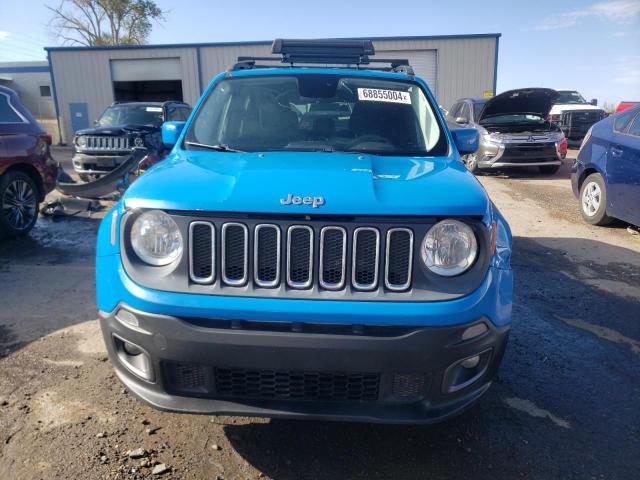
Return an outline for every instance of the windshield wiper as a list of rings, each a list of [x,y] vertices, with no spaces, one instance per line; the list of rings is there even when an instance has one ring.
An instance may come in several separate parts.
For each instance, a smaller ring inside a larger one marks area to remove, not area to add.
[[[224,152],[230,152],[245,153],[241,150],[235,149],[230,147],[226,144],[205,144],[194,142],[186,141],[185,144],[191,146]]]

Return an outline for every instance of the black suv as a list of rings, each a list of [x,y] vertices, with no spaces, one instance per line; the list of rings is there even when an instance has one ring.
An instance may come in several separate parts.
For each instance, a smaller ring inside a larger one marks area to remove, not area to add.
[[[161,127],[164,121],[186,121],[192,108],[186,103],[174,101],[165,102],[117,102],[108,107],[96,122],[94,128],[79,130],[74,136],[75,153],[73,157],[73,167],[83,181],[93,181],[109,172],[128,159],[134,147],[146,147],[149,151],[149,155],[160,158],[165,154],[161,139]]]

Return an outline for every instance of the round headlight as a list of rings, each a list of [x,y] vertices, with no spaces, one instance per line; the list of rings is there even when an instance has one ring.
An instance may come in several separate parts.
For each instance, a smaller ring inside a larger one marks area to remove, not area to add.
[[[177,225],[169,215],[159,210],[152,210],[141,214],[134,222],[132,226],[130,235],[131,245],[134,251],[139,258],[150,265],[159,266],[167,265],[174,261],[181,255],[183,246],[182,236]]]
[[[76,142],[77,146],[81,147],[85,147],[87,142],[86,137],[81,135],[77,137]]]
[[[135,137],[134,141],[134,145],[137,147],[143,147],[144,145],[144,141],[142,137]]]
[[[466,224],[458,220],[446,219],[431,227],[423,239],[421,247],[421,257],[426,267],[433,272],[442,276],[454,276],[462,273],[471,267],[477,256],[477,242],[473,230]]]

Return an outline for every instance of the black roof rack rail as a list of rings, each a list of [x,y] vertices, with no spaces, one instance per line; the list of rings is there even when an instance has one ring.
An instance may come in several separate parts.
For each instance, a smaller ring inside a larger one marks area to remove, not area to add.
[[[371,40],[313,40],[275,39],[272,45],[272,53],[281,56],[239,56],[237,62],[227,71],[234,71],[258,68],[283,68],[283,65],[257,64],[258,61],[277,62],[290,67],[299,64],[348,65],[356,68],[373,63],[378,64],[389,64],[389,67],[367,67],[371,70],[391,71],[411,75],[415,74],[407,59],[372,59],[371,56],[376,54]]]

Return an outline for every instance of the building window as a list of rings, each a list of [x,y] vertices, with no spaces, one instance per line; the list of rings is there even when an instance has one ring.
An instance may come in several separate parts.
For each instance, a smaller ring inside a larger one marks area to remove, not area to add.
[[[43,97],[51,97],[51,87],[48,85],[43,85],[39,87],[40,89],[40,95]]]

